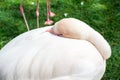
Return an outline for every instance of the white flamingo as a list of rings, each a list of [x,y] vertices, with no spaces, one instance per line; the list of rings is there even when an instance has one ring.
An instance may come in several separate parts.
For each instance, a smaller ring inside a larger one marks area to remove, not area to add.
[[[102,77],[105,71],[106,65],[106,59],[110,58],[111,53],[111,49],[109,45],[105,39],[97,32],[94,30],[89,26],[83,22],[73,18],[66,18],[68,19],[63,19],[57,22],[54,26],[50,26],[33,30],[27,32],[22,34],[15,38],[2,48],[0,52],[0,80],[100,80]]]

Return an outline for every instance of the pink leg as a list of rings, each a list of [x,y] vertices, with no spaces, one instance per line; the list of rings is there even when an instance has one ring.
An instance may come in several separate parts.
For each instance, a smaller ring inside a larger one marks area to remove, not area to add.
[[[28,27],[28,23],[25,16],[23,6],[24,0],[22,0],[21,4],[20,5],[20,11],[23,17],[28,31],[30,30],[29,25]]]
[[[47,0],[47,20],[49,20],[50,14],[50,9],[49,0]]]
[[[50,8],[50,0],[48,0],[48,9],[49,9],[48,13],[50,17],[54,17],[55,15],[56,14],[52,12]]]
[[[50,19],[50,1],[48,0],[46,0],[47,10],[47,21],[45,21],[45,25],[50,25],[54,22],[51,20]]]
[[[37,6],[36,11],[37,23],[37,28],[39,28],[39,0],[37,0]]]

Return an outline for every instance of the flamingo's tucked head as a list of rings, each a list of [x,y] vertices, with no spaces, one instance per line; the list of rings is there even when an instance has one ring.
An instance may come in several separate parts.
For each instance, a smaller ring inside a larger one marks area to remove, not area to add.
[[[90,42],[96,47],[103,57],[103,59],[108,59],[111,55],[111,49],[109,45],[102,35],[100,34],[96,31],[90,27],[90,26],[83,22],[77,19],[71,18],[67,18],[63,19],[55,23],[54,27],[48,31],[59,36],[70,38],[84,40],[86,40]]]
[[[86,28],[89,28],[85,26],[89,26],[88,25],[81,21],[73,18],[65,18],[61,20],[57,22],[56,22],[53,28],[50,28],[52,29],[48,31],[50,32],[57,35],[64,37],[78,39],[87,39],[87,38],[89,34],[88,31],[90,31]]]

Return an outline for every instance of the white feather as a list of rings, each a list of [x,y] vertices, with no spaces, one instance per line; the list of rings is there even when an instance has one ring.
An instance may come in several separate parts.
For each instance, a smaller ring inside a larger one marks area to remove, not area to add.
[[[106,62],[102,57],[99,52],[94,45],[87,41],[83,40],[72,39],[60,37],[55,35],[48,32],[45,32],[46,30],[51,28],[52,26],[48,27],[46,27],[33,30],[22,34],[15,38],[11,41],[4,47],[1,49],[0,54],[0,80],[100,80],[102,77],[105,71]]]

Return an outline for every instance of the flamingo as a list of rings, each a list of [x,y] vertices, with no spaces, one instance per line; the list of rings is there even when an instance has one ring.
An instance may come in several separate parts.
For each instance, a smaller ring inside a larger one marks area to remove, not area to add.
[[[38,28],[21,34],[12,40],[7,44],[0,50],[0,80],[101,80],[101,79],[105,72],[106,66],[106,60],[110,57],[111,53],[111,49],[110,46],[104,38],[96,31],[88,25],[85,23],[77,19],[71,18],[66,18],[57,22],[52,26],[47,26],[43,28]],[[103,43],[102,44],[102,45],[99,44]]]
[[[50,17],[54,17],[55,15],[56,14],[52,12],[50,8],[50,0],[46,0],[47,10],[47,20],[45,21],[45,25],[50,25],[54,22],[51,20],[50,21]],[[30,28],[27,21],[24,11],[23,7],[24,1],[25,0],[22,0],[21,4],[20,5],[20,11],[23,17],[26,27],[29,32]],[[39,5],[40,1],[38,0],[37,1],[36,13],[37,21],[37,28],[39,28]]]

